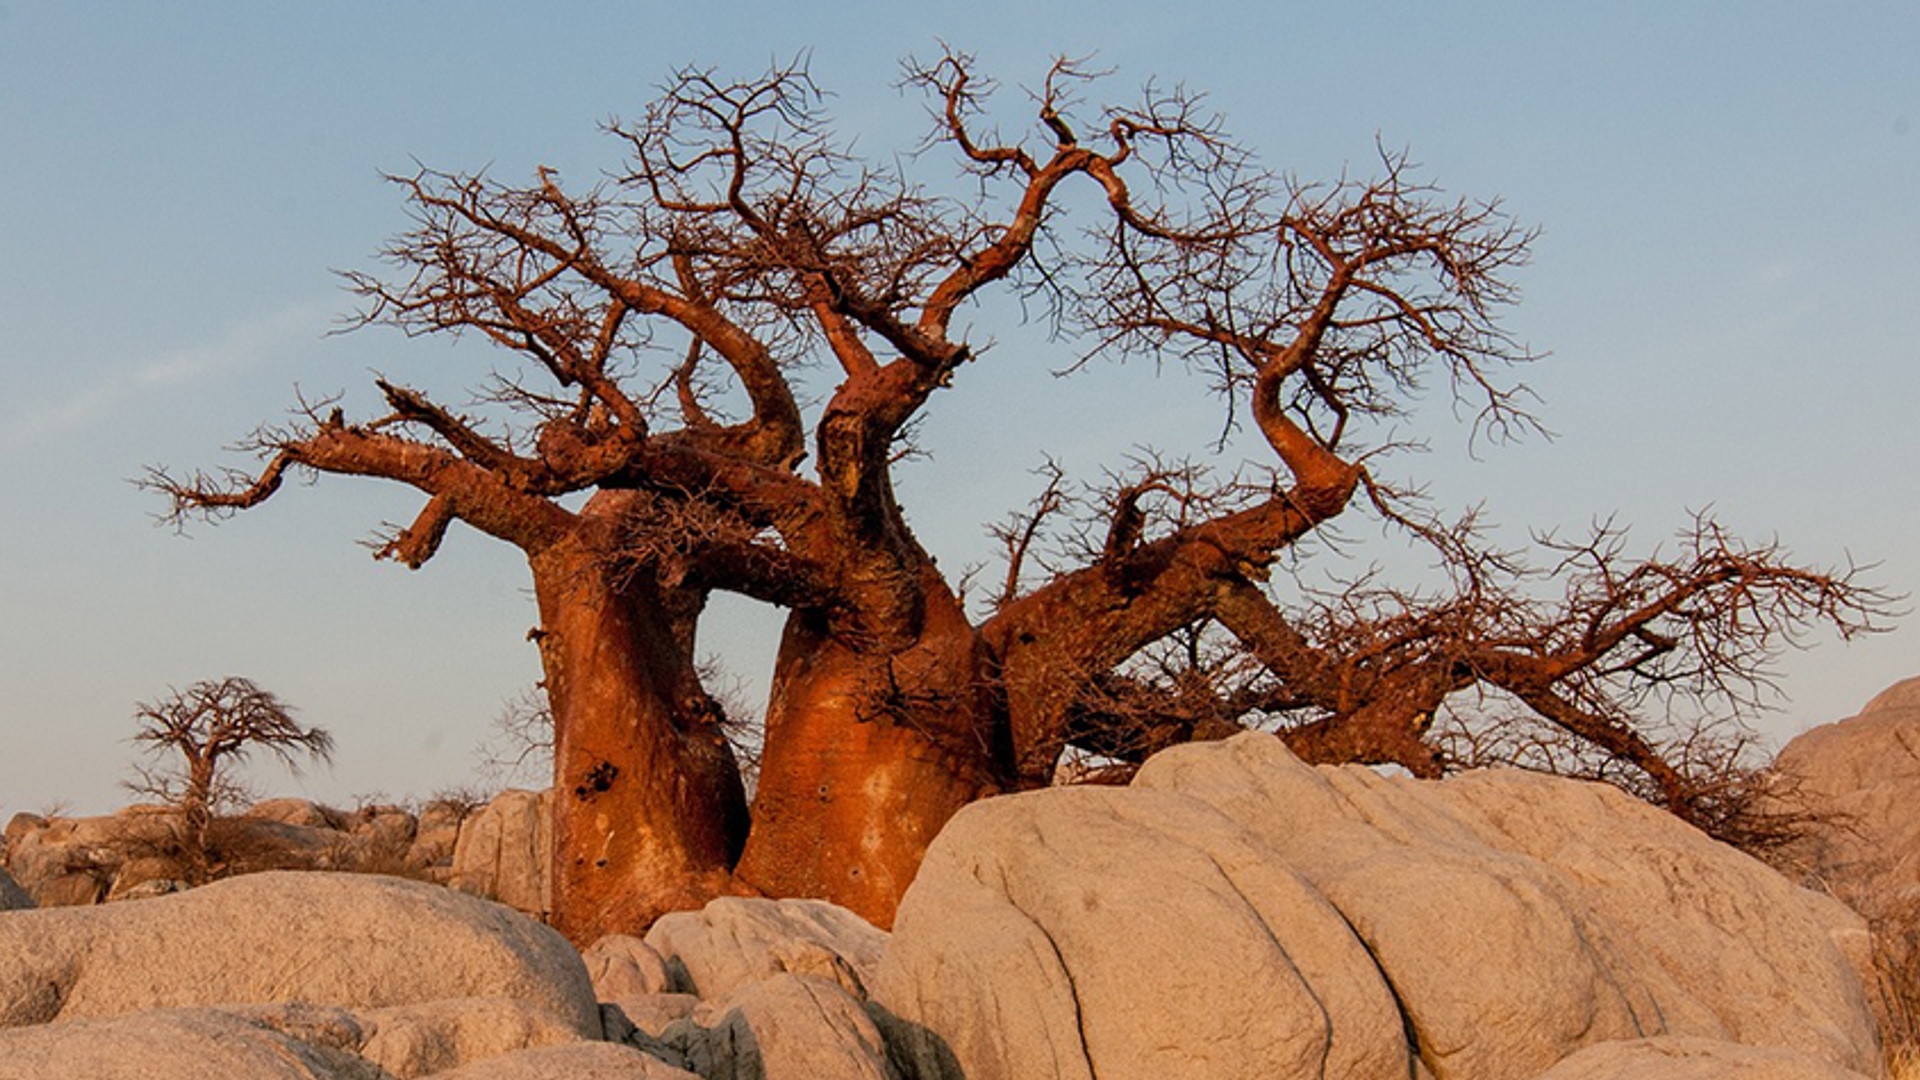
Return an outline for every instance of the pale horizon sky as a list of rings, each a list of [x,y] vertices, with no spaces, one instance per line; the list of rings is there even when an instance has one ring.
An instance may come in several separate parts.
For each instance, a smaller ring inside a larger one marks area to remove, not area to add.
[[[337,736],[336,763],[295,779],[260,768],[257,787],[329,800],[420,797],[477,780],[475,751],[504,702],[538,679],[526,575],[515,552],[463,530],[419,573],[371,560],[356,542],[417,509],[416,497],[388,484],[331,477],[184,539],[152,524],[159,500],[128,483],[152,463],[183,470],[249,463],[220,449],[286,412],[297,388],[369,410],[372,371],[436,387],[471,386],[497,356],[475,342],[420,344],[381,329],[328,336],[353,305],[333,271],[364,268],[405,221],[398,193],[379,176],[424,164],[521,180],[545,164],[582,186],[619,160],[600,123],[635,113],[676,66],[705,64],[745,76],[803,54],[859,150],[889,160],[922,132],[921,105],[894,90],[900,57],[954,45],[1017,93],[1057,54],[1094,56],[1119,99],[1150,78],[1200,89],[1267,165],[1313,178],[1368,170],[1376,145],[1405,149],[1447,193],[1490,198],[1542,233],[1507,325],[1547,359],[1525,374],[1555,439],[1466,453],[1466,429],[1438,406],[1420,424],[1435,452],[1392,464],[1454,510],[1479,502],[1508,528],[1575,529],[1616,512],[1644,551],[1707,505],[1740,536],[1780,540],[1806,563],[1877,562],[1872,580],[1895,593],[1920,594],[1920,262],[1919,7],[1909,4],[1205,4],[985,3],[910,11],[897,4],[476,3],[472,5],[0,2],[0,760],[0,817],[55,804],[97,813],[124,802],[134,703],[202,678],[246,674]],[[1193,380],[1136,366],[1053,380],[1073,352],[1012,327],[929,411],[933,461],[908,468],[902,495],[921,538],[955,571],[991,555],[983,529],[1032,495],[1031,468],[1050,452],[1089,480],[1139,444],[1198,453],[1218,428],[1219,410]],[[1889,683],[1920,673],[1920,631],[1911,615],[1892,632],[1845,647],[1825,637],[1781,663],[1782,709],[1761,726],[1772,741],[1849,714]],[[708,629],[704,643],[761,694],[777,624],[732,608]]]

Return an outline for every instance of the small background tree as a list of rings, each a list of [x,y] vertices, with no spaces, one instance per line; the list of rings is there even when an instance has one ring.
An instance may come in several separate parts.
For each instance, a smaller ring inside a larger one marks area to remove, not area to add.
[[[140,729],[133,738],[156,763],[134,766],[136,778],[125,785],[133,792],[156,798],[179,809],[187,873],[192,884],[202,884],[213,875],[210,835],[214,811],[242,803],[249,795],[228,766],[246,760],[256,748],[266,750],[297,774],[301,753],[317,761],[331,761],[333,736],[320,727],[302,727],[295,719],[291,707],[247,678],[231,676],[218,680],[203,680],[151,703],[138,703],[135,717]]]

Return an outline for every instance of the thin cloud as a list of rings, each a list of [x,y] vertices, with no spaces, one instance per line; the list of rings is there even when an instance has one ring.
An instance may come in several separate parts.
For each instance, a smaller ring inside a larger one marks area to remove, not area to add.
[[[110,417],[118,407],[149,392],[188,384],[252,367],[285,346],[314,341],[325,329],[326,309],[316,303],[287,307],[232,325],[217,341],[173,350],[133,367],[112,372],[64,399],[26,408],[0,422],[0,444],[15,449],[99,423]]]

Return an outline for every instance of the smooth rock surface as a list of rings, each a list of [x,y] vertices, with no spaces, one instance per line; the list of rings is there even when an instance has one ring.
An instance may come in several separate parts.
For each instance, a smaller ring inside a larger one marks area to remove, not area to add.
[[[666,993],[602,1000],[603,1023],[609,1009],[617,1013],[622,1032],[631,1030],[655,1039],[674,1022],[691,1017],[701,1004],[701,999],[694,995],[678,993]],[[607,1039],[617,1039],[613,1025],[607,1024]]]
[[[0,921],[0,954],[11,961],[0,969],[0,1027],[180,1006],[298,1001],[361,1010],[478,995],[506,995],[540,1007],[582,1037],[599,1037],[599,1011],[579,955],[554,931],[499,905],[424,883],[370,875],[276,872],[230,879],[190,891],[127,904],[12,912]]]
[[[239,816],[259,820],[273,821],[302,828],[340,830],[346,828],[346,815],[326,808],[308,799],[291,797],[281,797],[261,800],[246,808]]]
[[[781,974],[745,986],[723,1001],[705,1003],[688,1019],[670,1025],[658,1041],[671,1048],[690,1070],[709,1080],[897,1080],[882,1035],[859,1001],[833,980],[812,975]]]
[[[815,975],[841,984],[851,995],[861,998],[887,944],[887,934],[844,908],[819,900],[721,897],[697,912],[673,912],[659,919],[647,933],[644,942],[665,961],[673,991],[695,993],[707,999],[720,999],[747,985],[784,973]]]
[[[1670,815],[1607,785],[1553,785],[1547,798],[1540,777],[1515,771],[1490,771],[1462,776],[1439,787],[1453,810],[1495,845],[1531,857],[1558,874],[1591,921],[1610,928],[1635,979],[1655,992],[1669,1030],[1706,1035],[1722,1030],[1736,1044],[1790,1046],[1870,1073],[1879,1059],[1857,961],[1867,934],[1857,914],[1829,896],[1798,887],[1765,865],[1676,822]],[[1608,822],[1604,843],[1594,832],[1594,821]]]
[[[392,1080],[391,1075],[350,1053],[299,1040],[263,1023],[216,1010],[183,1009],[154,1011],[17,1028],[0,1028],[0,1080],[289,1080]]]
[[[1881,692],[1855,717],[1816,727],[1791,740],[1776,757],[1774,767],[1786,792],[1787,809],[1812,813],[1815,822],[1807,838],[1789,852],[1809,877],[1821,881],[1851,903],[1871,911],[1920,890],[1920,815],[1913,811],[1920,803],[1920,679],[1909,679]]]
[[[1645,1039],[1599,1043],[1573,1054],[1540,1076],[1537,1080],[1747,1080],[1868,1080],[1868,1075],[1844,1069],[1804,1052],[1770,1047],[1758,1047],[1701,1038],[1668,1036]]]
[[[642,939],[625,934],[612,934],[601,937],[581,953],[599,1001],[616,1001],[670,992],[673,980],[665,959]]]
[[[923,1077],[1096,1079],[1256,1076],[1407,1077],[1412,1069],[1401,1020],[1388,985],[1339,912],[1232,820],[1192,798],[1156,791],[1079,786],[992,800],[964,809],[941,833],[900,910],[875,994],[891,1037]]]
[[[515,790],[504,791],[485,806],[467,817],[460,827],[448,883],[456,889],[495,900],[538,918],[551,913],[551,789],[538,792]]]
[[[1801,835],[1771,858],[1813,889],[1830,893],[1864,915],[1874,934],[1859,950],[1876,991],[1875,1005],[1888,1031],[1910,1032],[1914,1023],[1910,1001],[1920,1000],[1920,812],[1920,681],[1909,678],[1876,695],[1857,716],[1812,728],[1789,742],[1774,761],[1776,808],[1801,820]]]
[[[1523,1076],[1591,1042],[1659,1034],[1684,1034],[1797,1048],[1858,1071],[1878,1068],[1877,1038],[1860,980],[1841,943],[1861,931],[1860,919],[1831,900],[1800,889],[1763,865],[1609,786],[1568,781],[1514,770],[1476,772],[1438,783],[1384,777],[1360,767],[1317,769],[1303,765],[1273,739],[1256,737],[1172,750],[1147,763],[1136,784],[1190,793],[1246,823],[1340,908],[1379,958],[1421,1043],[1422,1056],[1438,1076]],[[1484,882],[1490,909],[1467,902],[1462,873]],[[1448,868],[1427,880],[1425,863]]]
[[[364,1012],[356,1016],[366,1033],[357,1053],[403,1080],[441,1072],[514,1051],[581,1041],[582,1032],[560,1021],[548,1010],[517,999],[502,997],[475,997],[437,1000]]]
[[[694,1074],[672,1066],[636,1049],[608,1042],[580,1042],[563,1045],[532,1049],[491,1057],[435,1076],[435,1080],[702,1080]]]
[[[873,996],[886,1030],[923,1079],[1019,1080],[1279,1076],[1404,1077],[1419,1071],[1443,1080],[1528,1080],[1588,1045],[1670,1034],[1785,1048],[1847,1070],[1875,1072],[1879,1052],[1865,995],[1842,944],[1861,935],[1858,917],[1668,816],[1606,787],[1514,772],[1474,774],[1439,783],[1385,777],[1365,768],[1308,768],[1267,735],[1167,750],[1147,763],[1130,789],[1067,788],[991,800],[963,809],[940,835],[901,907]]]

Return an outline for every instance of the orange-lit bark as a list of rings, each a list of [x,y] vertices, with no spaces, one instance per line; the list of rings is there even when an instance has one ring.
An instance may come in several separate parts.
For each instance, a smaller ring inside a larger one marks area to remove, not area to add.
[[[703,597],[669,590],[642,576],[622,581],[593,536],[610,498],[605,492],[588,505],[581,532],[530,557],[541,619],[537,631],[555,725],[553,923],[571,939],[584,944],[610,932],[639,932],[666,911],[695,907],[729,889],[729,871],[746,833],[746,807],[738,770],[720,729],[720,712],[701,688],[693,666],[691,631]]]
[[[980,648],[958,604],[930,570],[922,634],[912,645],[885,655],[863,654],[836,640],[815,616],[800,612],[790,619],[780,650],[767,717],[767,737],[748,844],[737,873],[744,883],[766,894],[828,898],[885,927],[938,829],[964,804],[1004,788],[996,769],[997,729],[982,680]]]

